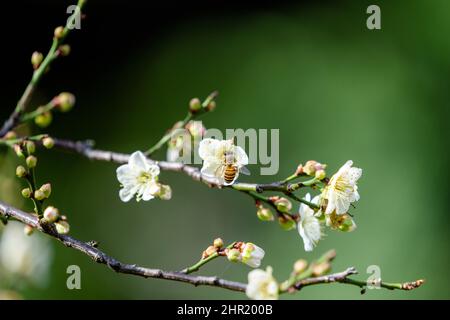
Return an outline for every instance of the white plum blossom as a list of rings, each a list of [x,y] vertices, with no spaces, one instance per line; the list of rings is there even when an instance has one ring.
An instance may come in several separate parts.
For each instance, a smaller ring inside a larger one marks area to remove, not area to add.
[[[142,152],[136,150],[130,157],[128,163],[117,168],[117,180],[121,183],[122,187],[119,193],[120,199],[124,202],[129,202],[135,195],[137,201],[143,200],[146,201],[153,199],[160,192],[161,188],[160,184],[158,182],[158,177],[160,170],[158,166],[149,162],[149,161]]]
[[[264,257],[265,253],[263,249],[252,243],[248,242],[243,245],[242,251],[240,259],[242,262],[253,268],[258,268],[261,264],[261,262]]]
[[[278,299],[279,291],[279,287],[277,282],[272,274],[272,269],[270,266],[266,268],[266,271],[260,269],[252,270],[248,275],[248,284],[246,290],[246,294],[250,299],[257,300],[274,300]]]
[[[34,234],[30,236],[25,235],[23,226],[20,223],[11,221],[5,226],[1,235],[0,244],[0,279],[6,278],[6,275],[14,276],[18,276],[40,286],[45,285],[48,279],[48,273],[52,258],[52,251],[47,239],[38,234]]]
[[[206,138],[201,141],[199,145],[199,155],[203,162],[203,166],[200,172],[205,176],[219,179],[222,184],[227,185],[232,184],[237,178],[241,169],[248,164],[249,160],[247,155],[241,147],[234,145],[233,140],[219,140],[210,138]],[[224,181],[224,175],[225,169],[228,164],[230,164],[236,167],[237,171],[233,181],[228,183]]]
[[[299,209],[299,214],[300,218],[298,222],[298,231],[304,242],[304,247],[305,251],[312,251],[313,249],[321,238],[322,234],[320,222],[316,215],[321,215],[320,210],[317,214],[307,205],[301,202]],[[309,192],[304,199],[315,204],[318,204],[320,200],[320,196],[316,196],[311,200]]]
[[[322,192],[322,197],[326,206],[325,214],[330,214],[335,211],[338,214],[343,214],[347,213],[351,203],[359,200],[360,196],[357,190],[358,188],[356,184],[362,173],[362,169],[354,167],[352,167],[353,161],[349,160],[341,167],[337,173],[332,176],[328,184]]]

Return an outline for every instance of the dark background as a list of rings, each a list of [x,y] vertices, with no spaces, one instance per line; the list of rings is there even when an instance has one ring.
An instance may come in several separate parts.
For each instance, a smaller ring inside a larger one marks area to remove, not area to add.
[[[95,139],[99,148],[127,152],[150,147],[168,127],[184,116],[189,99],[195,96],[203,97],[216,88],[221,92],[217,110],[203,119],[208,128],[280,128],[280,174],[276,177],[258,177],[256,165],[251,181],[277,180],[290,174],[299,162],[316,159],[329,164],[330,174],[349,158],[365,170],[360,185],[362,199],[355,211],[358,228],[352,235],[330,231],[312,254],[306,254],[296,231],[284,232],[277,225],[258,222],[250,199],[229,191],[210,190],[177,174],[164,173],[161,178],[173,186],[173,201],[123,204],[119,199],[114,165],[90,162],[77,156],[53,152],[40,152],[39,179],[53,182],[53,202],[70,217],[73,237],[100,240],[102,249],[121,260],[164,269],[180,269],[194,262],[210,241],[219,235],[227,241],[250,240],[267,249],[265,265],[273,265],[276,278],[283,280],[289,273],[292,262],[301,257],[311,259],[332,248],[337,249],[336,271],[355,264],[364,280],[367,265],[380,265],[383,279],[405,281],[420,278],[428,279],[425,286],[413,292],[396,292],[372,290],[362,297],[356,288],[338,285],[309,288],[289,298],[320,298],[449,298],[448,171],[448,142],[450,51],[448,36],[450,30],[449,1],[377,1],[382,13],[382,30],[370,31],[366,27],[368,1],[281,1],[277,2],[193,1],[186,3],[89,1],[81,30],[67,38],[73,49],[69,57],[58,59],[40,85],[31,105],[43,104],[62,91],[74,92],[78,103],[72,113],[59,115],[47,132],[57,137],[77,139]],[[141,279],[115,274],[103,266],[96,265],[80,254],[53,243],[54,257],[47,286],[25,286],[20,293],[27,298],[240,298],[244,296],[212,288],[192,288],[183,284]],[[2,73],[0,120],[9,115],[31,76],[30,55],[35,50],[48,51],[55,26],[65,24],[68,1],[17,1],[4,4],[0,21]],[[0,169],[3,180],[0,199],[28,208],[18,197],[19,188],[13,174],[15,157],[1,154],[9,159]],[[248,267],[217,261],[204,269],[204,273],[245,281]],[[68,291],[65,286],[65,267],[75,263],[82,268],[82,291]]]

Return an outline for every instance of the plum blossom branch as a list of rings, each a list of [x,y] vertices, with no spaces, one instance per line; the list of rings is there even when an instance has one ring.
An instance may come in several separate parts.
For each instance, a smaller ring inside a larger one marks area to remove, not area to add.
[[[171,171],[184,173],[196,181],[202,182],[212,187],[224,188],[230,188],[250,194],[253,198],[258,198],[258,193],[262,193],[266,191],[273,191],[285,193],[296,200],[309,206],[318,209],[317,205],[300,198],[293,196],[292,189],[296,190],[302,187],[310,186],[320,182],[314,178],[308,181],[291,184],[288,182],[293,179],[286,181],[279,181],[267,184],[247,183],[235,183],[228,186],[223,186],[217,179],[202,175],[199,168],[181,163],[177,162],[159,161],[148,158],[149,162],[157,164],[163,171]],[[75,141],[64,139],[60,139],[54,138],[54,145],[59,149],[79,154],[90,160],[109,162],[119,164],[124,164],[128,162],[130,154],[98,149],[93,148],[93,144],[92,140],[84,141]],[[16,139],[11,142],[7,140],[0,140],[0,144],[12,144],[21,140]],[[26,138],[36,140],[42,139],[42,134],[41,136],[30,137]],[[295,178],[299,177],[298,174]]]
[[[54,225],[42,224],[37,217],[10,206],[0,201],[0,215],[9,218],[13,218],[46,234],[61,242],[65,246],[79,251],[91,258],[95,262],[106,265],[116,272],[121,273],[139,276],[146,278],[155,278],[183,282],[192,284],[196,286],[202,285],[218,287],[234,291],[244,292],[247,284],[227,280],[212,276],[193,276],[181,272],[171,271],[166,271],[159,269],[155,269],[142,267],[135,264],[129,264],[123,263],[109,256],[97,248],[88,243],[76,239],[66,235],[60,234],[55,230]]]
[[[5,122],[0,130],[0,137],[4,137],[7,133],[21,123],[21,117],[25,110],[37,85],[38,85],[42,77],[46,72],[53,61],[59,56],[67,53],[67,47],[62,48],[61,45],[63,44],[64,40],[71,30],[70,26],[72,25],[74,19],[80,14],[82,9],[86,2],[85,0],[79,0],[77,5],[80,10],[76,10],[72,16],[70,16],[65,27],[59,27],[55,29],[55,33],[53,39],[52,44],[45,58],[41,54],[36,52],[32,57],[32,62],[35,69],[29,83],[25,89],[14,110]]]
[[[247,284],[239,282],[231,281],[213,276],[195,276],[191,275],[185,270],[179,272],[175,271],[167,271],[159,269],[142,267],[135,264],[129,264],[121,262],[105,253],[89,242],[84,242],[67,235],[61,234],[57,232],[54,225],[40,222],[37,216],[25,212],[0,201],[0,216],[4,217],[8,219],[12,218],[40,231],[59,241],[65,246],[81,252],[96,262],[107,266],[114,271],[118,273],[128,274],[148,278],[154,278],[187,283],[197,286],[211,286],[239,292],[245,292],[247,288]],[[338,273],[314,277],[312,272],[310,276],[300,280],[294,284],[294,289],[298,290],[306,286],[331,283],[336,282],[354,285],[361,287],[367,286],[367,282],[349,278],[347,277],[357,272],[352,266],[345,271]],[[417,288],[424,283],[423,279],[412,282],[400,283],[389,283],[381,282],[381,287],[389,289],[410,290]],[[330,252],[323,256],[330,258]],[[293,291],[282,290],[281,293]]]

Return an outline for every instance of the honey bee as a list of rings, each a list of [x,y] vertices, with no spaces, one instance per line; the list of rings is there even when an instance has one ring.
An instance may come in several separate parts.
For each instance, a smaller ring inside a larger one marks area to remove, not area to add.
[[[218,167],[217,172],[217,176],[222,177],[224,185],[230,185],[234,183],[240,173],[247,175],[250,175],[250,171],[244,166],[239,167],[236,163],[234,152],[230,151],[224,151],[224,163]]]

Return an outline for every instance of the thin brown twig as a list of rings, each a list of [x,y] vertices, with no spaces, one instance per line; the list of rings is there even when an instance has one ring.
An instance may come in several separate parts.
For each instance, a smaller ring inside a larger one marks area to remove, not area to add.
[[[81,252],[91,258],[95,262],[106,265],[114,271],[119,273],[130,274],[147,278],[156,278],[189,283],[195,286],[201,285],[218,287],[234,291],[244,292],[246,288],[246,284],[227,280],[212,276],[195,276],[186,274],[181,272],[171,271],[166,271],[159,269],[153,269],[139,266],[135,264],[129,264],[123,263],[108,255],[97,248],[89,244],[76,239],[67,235],[58,234],[52,225],[44,225],[40,223],[37,217],[10,206],[0,201],[0,214],[8,218],[13,218],[38,230],[58,240],[67,247],[72,248]]]

